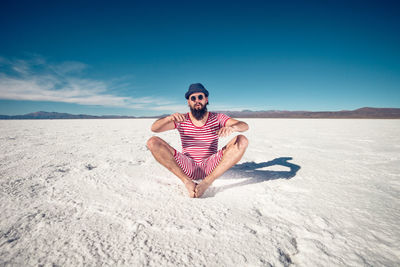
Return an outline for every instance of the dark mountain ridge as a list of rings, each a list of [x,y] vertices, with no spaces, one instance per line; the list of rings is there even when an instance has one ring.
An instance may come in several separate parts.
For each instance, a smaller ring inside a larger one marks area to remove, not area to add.
[[[400,119],[400,108],[377,108],[366,107],[354,110],[330,111],[318,111],[314,112],[308,111],[281,111],[277,110],[265,111],[248,111],[248,110],[236,112],[234,111],[226,111],[225,113],[231,117],[244,118],[365,118],[374,119],[372,118],[381,119]]]
[[[37,111],[39,112],[30,113],[22,115],[16,115],[12,116],[6,115],[0,115],[0,119],[11,119],[15,120],[22,119],[104,119],[125,118],[136,118],[133,116],[120,116],[110,115],[96,116],[92,115],[80,114],[74,115],[76,114],[63,113],[53,112]]]
[[[400,108],[377,108],[366,107],[354,110],[330,111],[319,111],[315,112],[309,111],[283,111],[279,110],[259,111],[244,110],[242,111],[214,111],[224,113],[235,118],[341,118],[346,119],[351,118],[374,119],[400,119]],[[0,119],[7,120],[30,119],[103,119],[148,118],[159,118],[167,115],[141,117],[129,116],[108,115],[98,116],[82,114],[73,115],[75,114],[53,112],[37,111],[39,112],[30,113],[23,115],[16,115],[12,116],[6,115],[0,115]]]

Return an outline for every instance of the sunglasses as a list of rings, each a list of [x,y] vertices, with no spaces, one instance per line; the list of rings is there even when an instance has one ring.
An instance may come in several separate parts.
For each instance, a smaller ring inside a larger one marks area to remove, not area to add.
[[[197,99],[201,101],[201,99],[202,101],[204,97],[203,96],[203,95],[199,95],[198,94]],[[192,96],[191,95],[190,100],[194,102],[195,100],[196,102],[196,96]]]

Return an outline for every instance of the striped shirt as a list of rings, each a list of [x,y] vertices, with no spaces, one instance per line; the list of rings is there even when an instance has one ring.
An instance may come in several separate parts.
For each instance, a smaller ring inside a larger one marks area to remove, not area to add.
[[[195,126],[192,122],[188,113],[185,114],[185,121],[179,123],[175,123],[175,127],[179,132],[181,137],[182,145],[182,153],[194,159],[194,161],[198,163],[214,154],[218,152],[218,136],[215,132],[225,126],[226,122],[231,118],[225,114],[219,113],[215,113],[209,112],[208,118],[206,122],[203,126],[199,127]]]

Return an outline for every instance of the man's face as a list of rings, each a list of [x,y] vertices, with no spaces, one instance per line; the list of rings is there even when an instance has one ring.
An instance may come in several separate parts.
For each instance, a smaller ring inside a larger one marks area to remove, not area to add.
[[[188,100],[188,105],[192,108],[190,109],[198,110],[203,109],[206,104],[208,103],[208,98],[203,94],[205,93],[194,93],[192,94],[191,94]]]
[[[188,104],[190,108],[191,112],[192,115],[198,120],[202,120],[207,113],[207,109],[208,99],[209,98],[205,97],[204,93],[194,93],[192,94],[191,94],[188,100]]]

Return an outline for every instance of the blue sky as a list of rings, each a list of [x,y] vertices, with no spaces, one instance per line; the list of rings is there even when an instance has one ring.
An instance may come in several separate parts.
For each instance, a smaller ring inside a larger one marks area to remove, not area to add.
[[[0,21],[0,114],[23,114],[40,110],[72,113],[129,115],[152,115],[188,111],[184,94],[191,83],[201,82],[210,92],[210,110],[340,110],[364,107],[400,107],[400,4],[394,1],[259,1],[202,1],[47,1],[2,1]]]

